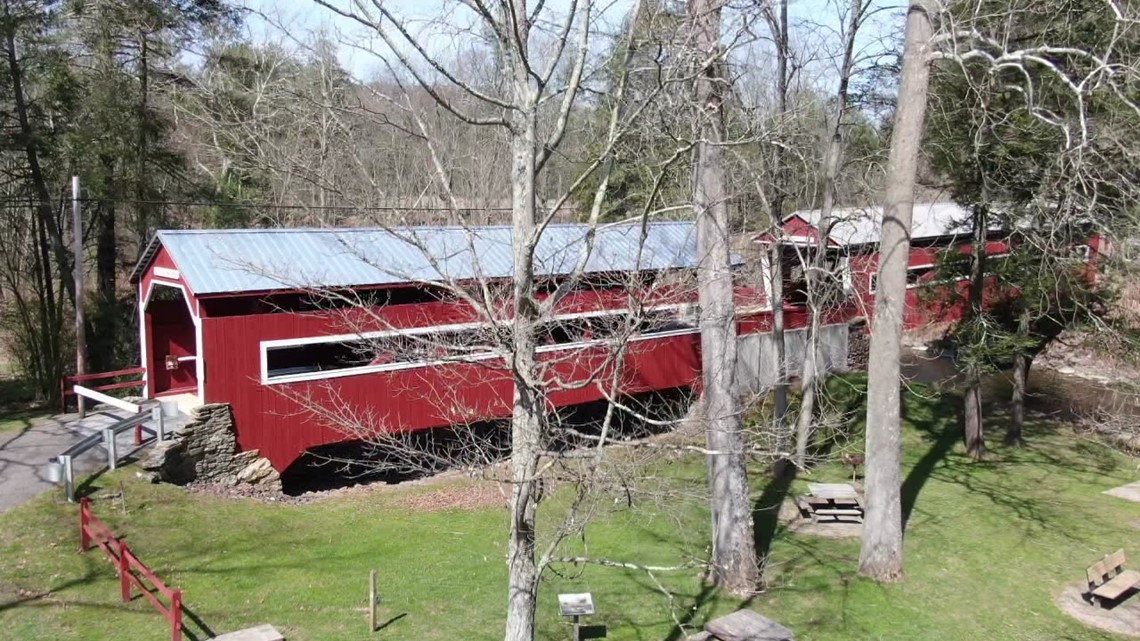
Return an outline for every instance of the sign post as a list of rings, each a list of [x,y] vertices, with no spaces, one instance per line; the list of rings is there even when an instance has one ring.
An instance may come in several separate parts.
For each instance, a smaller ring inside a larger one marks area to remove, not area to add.
[[[582,626],[580,622],[581,617],[595,614],[595,607],[590,593],[572,593],[568,594],[558,594],[560,612],[562,616],[572,618],[573,628],[573,641],[580,641],[593,638],[602,638],[606,636],[605,626]]]

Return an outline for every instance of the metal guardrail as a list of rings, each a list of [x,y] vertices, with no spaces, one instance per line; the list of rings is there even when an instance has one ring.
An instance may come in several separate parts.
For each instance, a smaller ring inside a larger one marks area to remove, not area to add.
[[[111,470],[117,469],[119,462],[117,436],[130,429],[136,429],[136,444],[141,444],[141,432],[149,433],[158,443],[166,440],[164,420],[161,403],[141,409],[139,413],[120,420],[108,427],[79,441],[49,461],[47,476],[52,483],[63,483],[68,501],[75,503],[75,478],[73,462],[75,458],[95,447],[103,444],[107,457],[107,467]],[[143,424],[153,419],[154,427],[148,427]]]

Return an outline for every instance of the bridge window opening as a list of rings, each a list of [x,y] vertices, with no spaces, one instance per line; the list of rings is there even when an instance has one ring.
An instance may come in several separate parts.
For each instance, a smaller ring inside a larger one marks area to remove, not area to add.
[[[442,330],[420,329],[369,336],[346,337],[332,337],[322,340],[305,340],[292,344],[263,346],[265,353],[265,382],[289,382],[333,375],[388,371],[454,360],[458,361],[488,358],[495,354],[495,337],[490,327],[475,326]]]
[[[932,276],[936,271],[936,265],[923,265],[917,266],[907,267],[906,282],[908,288],[926,284],[930,281]]]
[[[370,335],[344,336],[263,343],[265,369],[263,378],[266,383],[284,383],[347,375],[388,371],[452,362],[465,362],[485,360],[501,354],[509,339],[510,328],[505,325],[471,325],[451,328],[426,328]],[[695,326],[679,319],[677,311],[672,309],[654,309],[645,311],[632,321],[626,309],[595,314],[555,319],[541,324],[537,331],[539,350],[546,351],[553,348],[620,339],[696,332]]]

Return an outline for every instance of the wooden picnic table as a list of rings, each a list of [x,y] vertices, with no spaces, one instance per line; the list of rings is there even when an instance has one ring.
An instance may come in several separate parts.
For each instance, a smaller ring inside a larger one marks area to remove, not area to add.
[[[859,501],[859,497],[857,492],[854,487],[846,483],[809,483],[808,488],[810,495],[814,497],[835,500],[850,500]]]
[[[818,522],[821,517],[825,517],[831,521],[845,521],[862,522],[863,508],[858,494],[852,486],[848,484],[808,483],[809,495],[797,498],[797,502],[802,510],[810,514],[813,522]]]

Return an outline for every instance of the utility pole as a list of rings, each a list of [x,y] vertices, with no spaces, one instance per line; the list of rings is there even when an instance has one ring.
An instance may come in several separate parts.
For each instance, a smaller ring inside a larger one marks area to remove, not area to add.
[[[72,176],[72,213],[73,237],[75,299],[74,304],[76,317],[75,324],[76,346],[76,376],[86,374],[86,345],[84,299],[84,276],[83,239],[81,213],[79,176]],[[85,417],[85,398],[77,395],[78,414],[81,419]]]

